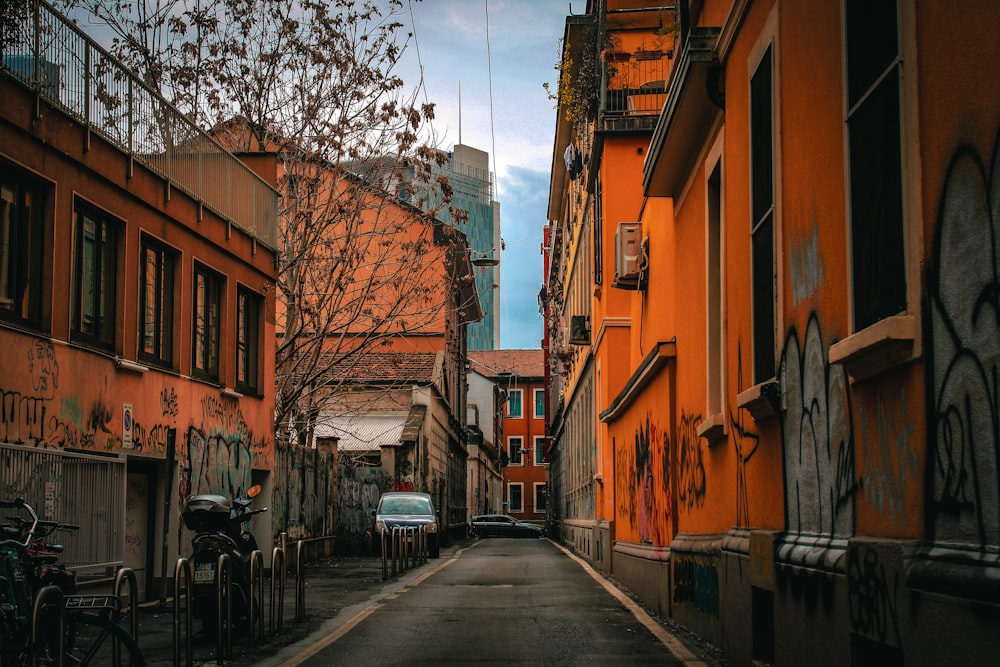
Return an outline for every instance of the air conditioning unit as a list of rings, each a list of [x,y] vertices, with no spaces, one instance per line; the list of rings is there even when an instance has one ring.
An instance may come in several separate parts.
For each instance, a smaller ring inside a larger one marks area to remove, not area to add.
[[[641,222],[619,222],[617,228],[615,236],[615,273],[613,286],[631,289],[638,288],[640,266],[642,231]]]
[[[574,315],[570,317],[569,338],[569,343],[575,345],[588,345],[590,342],[590,329],[587,315]]]

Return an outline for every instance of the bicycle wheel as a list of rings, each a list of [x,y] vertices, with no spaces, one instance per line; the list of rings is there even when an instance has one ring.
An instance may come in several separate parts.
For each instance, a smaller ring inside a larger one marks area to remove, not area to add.
[[[66,624],[72,628],[72,645],[65,646],[65,662],[67,666],[88,665],[99,666],[120,664],[125,666],[144,667],[145,661],[136,641],[123,627],[109,620],[93,614],[76,612],[67,615]],[[114,661],[116,647],[119,647],[120,663]]]

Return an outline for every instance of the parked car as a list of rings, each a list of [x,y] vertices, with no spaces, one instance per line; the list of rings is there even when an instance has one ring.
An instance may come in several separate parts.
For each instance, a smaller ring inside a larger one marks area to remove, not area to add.
[[[389,532],[396,527],[413,527],[426,526],[427,534],[427,546],[430,557],[435,558],[439,557],[440,548],[438,528],[439,524],[430,495],[426,493],[414,492],[387,492],[382,494],[375,510],[375,519],[374,534],[378,540],[381,532]]]
[[[524,537],[539,538],[543,536],[544,530],[541,526],[520,521],[508,515],[478,515],[471,518],[468,531],[469,537]]]

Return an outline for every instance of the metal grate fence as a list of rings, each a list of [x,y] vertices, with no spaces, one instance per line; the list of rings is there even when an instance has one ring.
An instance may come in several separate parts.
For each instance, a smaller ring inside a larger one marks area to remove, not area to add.
[[[65,548],[60,561],[76,569],[95,566],[114,567],[122,564],[124,552],[125,482],[126,469],[124,459],[97,456],[8,444],[0,444],[0,498],[7,500],[23,497],[43,519],[79,525],[81,529],[74,533],[59,533],[50,541],[62,543]],[[6,515],[0,514],[0,522]]]

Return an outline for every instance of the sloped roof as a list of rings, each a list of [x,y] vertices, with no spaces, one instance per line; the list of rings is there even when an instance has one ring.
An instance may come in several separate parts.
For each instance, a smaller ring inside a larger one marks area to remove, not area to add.
[[[316,426],[315,433],[317,437],[338,438],[337,448],[341,451],[363,452],[377,451],[384,446],[394,446],[400,444],[401,436],[408,417],[407,413],[394,413],[390,414],[372,414],[341,416],[326,416]]]
[[[544,355],[542,349],[522,349],[520,350],[500,350],[470,351],[468,355],[471,365],[471,370],[488,378],[497,378],[502,372],[522,378],[544,378]]]
[[[433,382],[437,353],[433,352],[369,352],[352,357],[344,363],[330,366],[330,376],[334,382],[343,382],[359,384],[384,384],[388,383],[411,384],[428,384]]]

